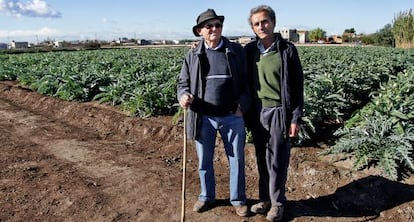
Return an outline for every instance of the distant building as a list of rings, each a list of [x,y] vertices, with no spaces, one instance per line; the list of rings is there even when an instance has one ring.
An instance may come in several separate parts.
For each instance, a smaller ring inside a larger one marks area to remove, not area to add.
[[[337,35],[334,35],[327,37],[327,43],[336,44],[341,44],[342,42],[342,37]]]
[[[309,32],[305,30],[301,30],[293,29],[282,28],[280,31],[280,33],[284,39],[296,43],[304,43],[309,42]]]
[[[225,37],[231,41],[232,42],[234,42],[244,45],[246,44],[255,38],[252,36],[227,36]]]
[[[243,45],[244,45],[253,40],[254,40],[255,37],[251,36],[242,36],[238,38],[238,43],[242,44]]]
[[[54,41],[53,43],[53,47],[57,48],[62,47],[62,46],[61,42],[57,41]]]
[[[179,43],[179,41],[177,40],[161,40],[162,44],[167,45],[174,45]]]
[[[282,28],[280,31],[280,33],[284,39],[285,39],[292,42],[298,42],[299,40],[299,35],[297,33],[296,29],[292,29]]]
[[[226,36],[227,39],[232,42],[238,42],[238,40],[239,36]]]
[[[298,38],[299,36],[298,41],[298,43],[303,44],[309,42],[309,32],[306,30],[297,30]]]
[[[150,45],[151,43],[151,41],[143,39],[138,39],[137,42],[138,45]]]
[[[29,47],[29,43],[27,42],[15,42],[14,39],[11,43],[11,48],[14,49],[24,49]]]
[[[0,43],[0,50],[5,49],[9,48],[8,47],[8,44],[4,43]]]

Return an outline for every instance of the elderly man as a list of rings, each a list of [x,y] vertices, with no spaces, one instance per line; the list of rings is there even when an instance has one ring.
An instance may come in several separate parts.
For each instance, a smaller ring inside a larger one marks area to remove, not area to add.
[[[201,38],[197,45],[186,53],[179,78],[177,89],[177,98],[181,107],[186,110],[188,109],[187,133],[188,139],[195,139],[196,150],[199,161],[198,173],[199,172],[201,192],[193,208],[197,212],[202,212],[212,207],[216,198],[215,193],[214,154],[217,131],[219,132],[223,141],[224,147],[229,163],[230,173],[230,202],[234,206],[237,216],[248,216],[249,210],[246,205],[245,182],[245,155],[244,151],[246,135],[243,114],[249,106],[250,98],[247,82],[246,62],[244,51],[241,45],[231,42],[222,35],[224,16],[217,15],[213,9],[208,9],[200,14],[197,18],[196,23],[192,30],[194,35]]]

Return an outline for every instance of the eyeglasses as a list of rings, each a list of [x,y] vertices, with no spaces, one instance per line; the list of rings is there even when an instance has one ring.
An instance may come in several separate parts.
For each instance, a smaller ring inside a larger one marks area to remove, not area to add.
[[[216,23],[214,24],[205,24],[204,27],[208,29],[210,29],[214,27],[217,29],[220,28],[222,28],[223,25],[220,23]]]

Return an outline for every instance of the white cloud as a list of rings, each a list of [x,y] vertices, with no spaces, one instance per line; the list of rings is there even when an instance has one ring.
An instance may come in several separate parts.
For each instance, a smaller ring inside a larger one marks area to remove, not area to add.
[[[24,2],[23,2],[19,0],[0,0],[0,12],[4,12],[10,14],[14,16],[21,17],[23,16],[28,17],[36,17],[53,18],[57,18],[61,17],[61,13],[60,12],[56,10],[44,1],[40,0],[31,0]]]
[[[16,38],[29,37],[38,36],[45,37],[50,36],[54,36],[59,34],[59,32],[58,30],[54,30],[46,27],[44,27],[38,30],[14,30],[6,31],[0,30],[0,36],[3,36],[11,38]]]
[[[111,20],[107,18],[105,18],[105,17],[101,19],[101,22],[105,24],[111,24],[116,25],[117,23],[115,20]]]

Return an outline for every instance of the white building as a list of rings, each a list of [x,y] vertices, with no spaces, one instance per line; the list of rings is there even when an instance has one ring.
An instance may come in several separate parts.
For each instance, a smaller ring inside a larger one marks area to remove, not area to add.
[[[292,42],[298,42],[299,38],[298,33],[297,35],[296,29],[292,29],[282,28],[280,31],[280,33],[284,39],[285,39]]]
[[[279,31],[283,38],[289,41],[297,43],[304,43],[309,42],[309,32],[305,30],[300,30],[283,28]]]
[[[11,43],[11,48],[14,49],[24,49],[29,47],[29,43],[27,42],[15,42],[14,39]]]

